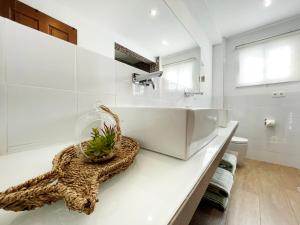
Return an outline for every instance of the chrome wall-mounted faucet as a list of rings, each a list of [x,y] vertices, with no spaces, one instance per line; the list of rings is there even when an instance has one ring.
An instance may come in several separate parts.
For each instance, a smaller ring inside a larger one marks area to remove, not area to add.
[[[157,71],[159,72],[155,72],[147,74],[141,74],[133,73],[132,76],[132,82],[135,84],[146,86],[150,86],[151,85],[153,89],[155,89],[155,85],[153,81],[153,78],[161,77],[163,73],[163,71]]]

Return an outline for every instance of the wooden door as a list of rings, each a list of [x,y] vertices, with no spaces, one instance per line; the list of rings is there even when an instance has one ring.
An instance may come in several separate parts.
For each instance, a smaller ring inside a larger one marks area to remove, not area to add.
[[[40,30],[41,32],[41,14],[39,11],[32,8],[18,1],[16,1],[14,6],[13,9],[13,20],[19,23],[37,30]]]
[[[3,10],[3,15],[8,18],[14,21],[24,25],[40,31],[63,40],[70,42],[77,45],[77,30],[74,28],[37,10],[19,1],[13,0],[0,0],[5,7],[10,9]]]
[[[4,17],[9,18],[10,14],[10,8],[11,0],[0,0],[0,16]]]

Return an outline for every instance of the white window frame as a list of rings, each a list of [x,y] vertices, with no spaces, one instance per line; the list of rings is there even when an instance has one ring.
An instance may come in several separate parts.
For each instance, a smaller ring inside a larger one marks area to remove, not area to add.
[[[260,40],[254,41],[250,43],[246,44],[244,44],[235,47],[237,60],[237,67],[238,69],[236,77],[236,87],[239,88],[245,87],[260,86],[267,86],[277,84],[287,83],[300,82],[300,71],[299,69],[299,73],[296,77],[298,78],[294,79],[288,78],[287,80],[283,79],[282,81],[278,80],[277,81],[273,81],[266,79],[266,75],[264,70],[264,80],[261,82],[255,83],[243,84],[239,83],[240,75],[240,60],[239,51],[240,49],[249,48],[253,48],[257,46],[265,44],[274,42],[280,39],[289,38],[287,37],[299,36],[300,38],[300,31],[299,30],[295,31],[288,32],[284,34],[276,35],[273,37],[267,38]]]

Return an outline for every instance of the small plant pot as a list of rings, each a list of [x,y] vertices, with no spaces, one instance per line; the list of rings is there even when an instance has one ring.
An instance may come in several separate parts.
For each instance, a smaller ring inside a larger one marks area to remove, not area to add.
[[[118,151],[118,147],[115,146],[113,149],[111,149],[110,153],[104,155],[92,157],[86,155],[85,153],[85,149],[86,149],[89,142],[90,141],[87,141],[80,144],[82,145],[80,151],[78,151],[79,155],[79,156],[84,162],[93,163],[99,163],[108,161],[112,159],[116,156],[116,154]]]

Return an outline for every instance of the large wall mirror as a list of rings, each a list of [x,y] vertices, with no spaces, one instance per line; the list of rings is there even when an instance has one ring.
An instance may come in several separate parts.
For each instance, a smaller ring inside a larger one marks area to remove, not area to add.
[[[114,52],[114,56],[116,60],[123,62],[147,72],[151,72],[159,70],[165,71],[164,72],[161,80],[168,80],[168,84],[170,88],[189,89],[199,90],[200,85],[201,63],[201,56],[200,48],[183,25],[168,6],[164,0],[128,0],[124,1],[118,0],[92,0],[87,2],[80,0],[68,0],[56,1],[46,0],[51,5],[58,4],[60,8],[69,10],[70,15],[76,15],[76,19],[80,20],[81,25],[77,27],[79,32],[78,40],[80,47],[81,42],[93,48],[98,48],[108,50],[114,47],[107,44],[106,39],[113,39],[115,43]],[[35,2],[42,5],[39,0],[25,0],[25,2]],[[106,37],[106,34],[112,34],[114,37]]]
[[[115,28],[120,36],[128,38],[126,41],[123,40],[115,44],[115,59],[136,67],[147,72],[153,72],[159,70],[163,70],[163,75],[162,79],[168,80],[169,89],[199,90],[200,86],[201,63],[200,48],[183,25],[173,13],[166,3],[162,0],[131,0],[127,1],[118,1],[117,8],[113,8],[115,17],[108,23]],[[118,0],[113,0],[106,4],[114,5]],[[106,13],[109,18],[109,12],[107,10]],[[133,8],[135,13],[131,13]]]

